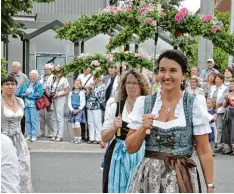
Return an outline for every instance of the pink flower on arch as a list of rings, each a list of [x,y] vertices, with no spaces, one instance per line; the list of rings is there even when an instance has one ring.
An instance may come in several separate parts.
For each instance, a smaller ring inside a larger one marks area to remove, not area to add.
[[[146,13],[147,13],[152,10],[152,6],[146,6],[142,8],[141,7],[140,14],[141,16]]]
[[[202,18],[202,22],[209,22],[214,18],[211,16],[203,16]]]
[[[162,11],[160,14],[160,16],[164,17],[165,15],[166,17],[166,13]]]
[[[108,55],[107,55],[106,59],[111,62],[113,61],[113,56],[114,55],[110,54]]]
[[[176,14],[174,20],[175,18],[175,21],[179,22],[185,18],[188,14],[188,10],[185,8],[183,8]]]
[[[100,64],[98,60],[94,60],[91,62],[91,66],[92,64],[95,68],[96,67],[100,66]]]
[[[214,34],[218,31],[221,31],[221,26],[217,26],[213,27],[210,31],[212,34]]]
[[[156,22],[151,18],[149,17],[144,20],[149,24],[153,26],[156,26]]]

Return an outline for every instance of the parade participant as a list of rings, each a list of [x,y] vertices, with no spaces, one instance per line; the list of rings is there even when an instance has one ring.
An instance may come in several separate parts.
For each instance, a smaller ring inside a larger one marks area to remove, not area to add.
[[[131,112],[134,104],[137,97],[141,95],[149,95],[150,91],[150,88],[147,81],[143,75],[136,70],[132,69],[127,71],[124,76],[119,85],[118,91],[118,95],[117,100],[110,98],[107,104],[108,108],[105,113],[105,120],[103,125],[102,138],[103,142],[112,142],[107,151],[104,162],[103,181],[103,192],[116,193],[124,193],[128,191],[128,186],[131,180],[134,171],[136,167],[141,160],[144,154],[144,143],[136,154],[129,154],[126,152],[125,141],[129,129],[127,126],[129,120],[128,116]],[[122,120],[121,118],[119,115],[122,115]]]
[[[84,109],[86,102],[85,92],[82,88],[82,84],[81,80],[78,80],[78,79],[74,81],[74,86],[73,90],[69,93],[68,100],[68,106],[70,111],[69,114],[68,122],[72,122],[72,126],[74,135],[73,141],[72,139],[71,143],[80,144],[81,142],[81,127],[80,123],[85,123],[86,121],[86,119]]]
[[[224,116],[224,126],[222,134],[221,142],[227,144],[228,144],[228,150],[227,152],[223,152],[224,155],[230,155],[234,156],[234,79],[231,79],[230,82],[230,92],[226,95],[224,104],[224,108],[227,108],[226,112]]]
[[[13,144],[13,143],[10,138],[6,135],[5,134],[1,134],[1,193],[19,193],[20,191],[20,186],[19,167],[18,158],[16,149]]]
[[[61,71],[61,68],[58,64],[55,68],[55,70],[57,73],[56,77],[55,75],[53,81],[53,82],[50,93],[50,96],[54,105],[54,111],[52,111],[53,127],[53,136],[51,139],[51,141],[55,141],[56,140],[57,142],[62,141],[64,132],[64,108],[66,101],[66,97],[69,92],[69,88],[70,88],[67,78],[63,77],[63,75]]]
[[[189,94],[181,89],[185,79],[185,74],[187,71],[187,57],[179,51],[175,50],[168,50],[159,56],[158,63],[158,78],[163,90],[159,92],[147,97],[142,96],[137,98],[132,112],[129,116],[131,121],[128,127],[130,128],[126,142],[126,150],[130,153],[134,153],[139,150],[143,141],[146,140],[146,144],[145,156],[138,166],[130,186],[129,192],[164,193],[175,193],[184,192],[188,193],[201,191],[199,179],[195,162],[191,158],[194,146],[194,138],[197,146],[197,152],[201,165],[209,193],[214,191],[213,178],[213,159],[211,150],[208,139],[208,135],[211,131],[209,124],[209,120],[206,107],[200,107],[200,100],[196,97]]]
[[[17,80],[11,75],[3,79],[1,84],[4,96],[2,96],[1,103],[1,132],[9,137],[12,141],[16,149],[17,153],[19,166],[20,182],[20,193],[31,193],[32,191],[31,173],[30,154],[26,141],[21,131],[20,122],[24,114],[24,103],[22,99],[14,96],[15,91],[17,86]]]
[[[89,135],[89,139],[88,143],[94,143],[101,144],[101,140],[102,122],[102,109],[104,112],[105,107],[103,106],[103,102],[105,102],[105,84],[103,84],[101,80],[102,80],[100,75],[95,75],[95,73],[93,77],[94,81],[94,85],[89,87],[88,87],[86,99],[87,99],[86,108],[87,108],[88,120]]]
[[[30,79],[30,81],[25,84],[20,92],[20,96],[24,99],[25,107],[25,115],[27,130],[27,136],[26,140],[29,141],[30,139],[33,143],[34,142],[37,140],[38,133],[39,117],[39,110],[37,110],[36,105],[36,100],[37,98],[41,98],[43,95],[43,88],[42,84],[38,81],[38,74],[37,70],[32,70],[29,75]]]

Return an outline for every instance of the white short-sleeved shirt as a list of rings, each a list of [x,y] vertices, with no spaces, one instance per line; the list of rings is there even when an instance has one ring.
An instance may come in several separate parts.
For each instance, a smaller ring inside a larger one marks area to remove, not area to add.
[[[193,134],[196,135],[201,135],[211,133],[211,129],[209,123],[209,122],[212,118],[208,113],[206,105],[205,97],[200,95],[195,97],[193,105]],[[175,111],[175,115],[176,119],[172,120],[173,121],[164,122],[156,120],[153,121],[153,126],[155,126],[159,127],[163,129],[167,129],[175,127],[185,127],[186,125],[186,120],[184,111],[183,100],[184,92],[179,102],[176,107]],[[144,113],[144,108],[145,96],[141,96],[139,97],[138,97],[135,103],[133,110],[130,114],[129,117],[131,121],[130,122],[128,126],[129,128],[134,129],[139,129],[142,123],[142,117]],[[155,115],[155,118],[158,118],[160,109],[161,109],[162,103],[161,94],[160,91],[157,95],[155,103],[151,114]]]
[[[117,107],[117,103],[116,103],[114,98],[110,98],[107,102],[106,107],[110,107],[106,109],[105,113],[105,117],[102,130],[108,130],[106,129],[114,128],[114,120],[116,116]],[[125,103],[122,114],[121,117],[122,115],[122,120],[125,122],[129,123],[131,121],[129,117],[129,115],[126,108],[126,104]]]
[[[83,86],[90,86],[94,84],[93,78],[92,74],[84,75],[85,74],[81,74],[76,78],[79,79],[80,79],[82,83]]]
[[[19,170],[19,166],[16,148],[14,146],[10,138],[4,134],[1,134],[1,193],[19,193],[20,191],[20,181]]]

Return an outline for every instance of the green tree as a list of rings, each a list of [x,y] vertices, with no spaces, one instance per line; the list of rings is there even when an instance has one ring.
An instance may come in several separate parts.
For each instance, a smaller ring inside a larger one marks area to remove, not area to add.
[[[1,78],[2,80],[5,76],[6,77],[7,74],[6,65],[8,63],[5,58],[1,58]]]
[[[168,8],[177,6],[178,7],[182,1],[185,1],[183,0],[124,0],[126,1],[120,0],[110,0],[110,5],[116,5],[121,1],[126,3],[127,4],[131,4],[139,6],[139,5],[142,6],[152,4],[150,5],[155,5],[159,3],[161,4],[163,9],[168,9]]]
[[[1,40],[5,42],[8,41],[8,36],[11,35],[13,36],[11,37],[17,38],[17,36],[19,36],[23,35],[24,32],[23,31],[24,25],[21,24],[14,20],[13,18],[15,15],[16,17],[19,12],[31,13],[31,11],[33,7],[33,2],[45,3],[49,2],[53,2],[55,0],[2,0],[1,3]]]
[[[180,47],[183,52],[185,52],[189,59],[190,65],[197,65],[198,63],[198,37],[192,38],[194,37],[189,37],[183,39],[181,47]],[[213,57],[215,62],[219,69],[220,68],[222,70],[227,66],[228,62],[228,54],[218,47],[214,47],[213,53]],[[222,21],[223,25],[223,27],[222,27],[226,32],[230,32],[230,12],[221,12],[215,11],[215,17],[220,21]],[[194,41],[192,45],[191,43],[191,39]]]

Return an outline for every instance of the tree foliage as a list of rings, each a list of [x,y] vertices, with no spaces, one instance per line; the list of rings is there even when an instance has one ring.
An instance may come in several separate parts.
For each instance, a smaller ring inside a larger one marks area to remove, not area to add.
[[[5,58],[1,58],[1,79],[5,78],[7,74],[6,65],[8,63]]]
[[[195,38],[190,36],[181,41],[181,44],[184,44],[180,48],[185,52],[189,59],[190,65],[197,65],[198,63],[198,45],[199,39],[200,38],[196,37]],[[217,67],[222,70],[227,66],[228,62],[228,54],[221,49],[220,47],[214,46],[213,55],[213,57]],[[223,24],[222,30],[227,32],[228,34],[230,31],[230,12],[220,12],[216,11],[215,14],[215,18],[216,16],[217,20],[221,21]],[[191,43],[191,38],[193,41],[192,45]]]
[[[103,35],[109,31],[113,32],[118,25],[123,27],[123,30],[117,35],[112,38],[107,46],[108,51],[110,51],[121,46],[133,42],[134,38],[134,34],[136,34],[138,38],[138,43],[143,42],[148,39],[154,38],[156,22],[159,27],[165,31],[170,32],[174,40],[174,45],[180,45],[180,38],[189,33],[192,37],[201,36],[212,41],[214,45],[220,48],[225,52],[234,56],[234,35],[232,35],[223,28],[220,21],[210,16],[201,17],[198,15],[194,15],[188,12],[188,10],[184,8],[179,11],[175,9],[169,10],[164,10],[164,12],[158,12],[157,7],[153,6],[126,8],[111,6],[103,10],[103,12],[89,16],[82,16],[73,22],[66,23],[64,27],[57,29],[57,38],[73,41],[81,41],[88,37],[102,33]]]
[[[11,35],[13,36],[11,37],[17,38],[17,36],[21,36],[24,34],[23,29],[24,29],[24,25],[21,24],[14,20],[13,17],[18,15],[20,11],[21,12],[25,12],[27,14],[31,13],[31,11],[33,7],[33,3],[35,2],[42,3],[52,2],[55,0],[2,0],[1,3],[1,40],[5,42],[8,41],[8,36]]]

